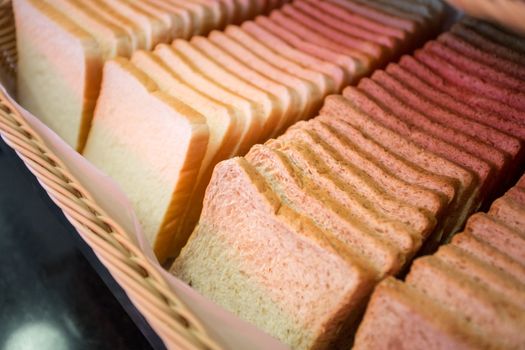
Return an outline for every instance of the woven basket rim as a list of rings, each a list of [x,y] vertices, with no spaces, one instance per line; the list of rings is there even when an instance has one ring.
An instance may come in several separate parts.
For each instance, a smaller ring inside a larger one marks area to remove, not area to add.
[[[95,201],[90,193],[68,169],[67,165],[53,153],[39,134],[30,126],[16,106],[12,104],[4,94],[0,92],[0,135],[4,140],[17,154],[34,175],[53,201],[63,212],[65,216],[127,294],[131,301],[162,340],[167,348],[188,349],[220,349],[219,345],[212,339],[200,321],[187,307],[169,286],[166,281],[122,227],[115,222]],[[13,29],[0,31],[6,35],[0,35],[0,53],[10,62],[16,62],[16,39],[14,35],[14,21],[2,21],[1,29]],[[0,16],[12,16],[11,0],[0,0]],[[0,68],[12,77],[17,68],[12,65],[1,64]]]

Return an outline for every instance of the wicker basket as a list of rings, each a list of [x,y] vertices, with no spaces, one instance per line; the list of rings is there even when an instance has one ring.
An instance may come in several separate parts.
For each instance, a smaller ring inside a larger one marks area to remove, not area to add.
[[[31,128],[17,108],[0,91],[0,135],[10,147],[12,147],[75,228],[127,294],[130,299],[162,340],[167,348],[188,349],[216,349],[220,348],[205,329],[202,324],[189,310],[180,299],[168,286],[167,282],[125,231],[100,208],[86,189],[72,174],[61,160],[51,152],[41,137]],[[13,14],[10,0],[0,0],[0,69],[3,73],[3,78],[14,81],[16,73],[16,41]]]

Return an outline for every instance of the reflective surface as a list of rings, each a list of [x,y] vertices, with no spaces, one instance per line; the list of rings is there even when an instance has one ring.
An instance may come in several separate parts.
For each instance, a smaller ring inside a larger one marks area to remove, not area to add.
[[[93,254],[79,237],[31,174],[13,152],[0,138],[0,350],[49,349],[58,350],[69,349],[151,349],[141,329],[156,348],[161,347],[161,343],[103,267],[98,263]],[[112,293],[104,281],[111,287]],[[122,304],[115,298],[114,293]]]

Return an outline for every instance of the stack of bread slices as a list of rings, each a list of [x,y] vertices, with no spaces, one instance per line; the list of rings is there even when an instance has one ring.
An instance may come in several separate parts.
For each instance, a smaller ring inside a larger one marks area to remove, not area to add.
[[[204,35],[215,29],[222,29],[228,24],[241,22],[281,6],[286,0],[141,0],[14,0],[19,59],[18,66],[18,99],[23,106],[43,121],[74,148],[81,152],[85,144],[99,90],[103,64],[105,60],[118,56],[130,57],[135,50],[151,50],[159,43],[168,43],[177,38],[189,38],[195,35]]]
[[[523,147],[525,126],[524,39],[494,26],[467,18],[452,29],[416,52],[360,81],[357,87],[347,87],[341,95],[328,96],[318,118],[295,124],[281,137],[253,147],[246,156],[218,163],[207,190],[200,222],[170,271],[219,304],[295,348],[330,348],[336,340],[349,337],[373,287],[385,277],[399,274],[424,245],[430,251],[460,229],[469,215],[492,198],[523,171]],[[370,333],[381,342],[386,324],[383,328],[369,327]],[[516,210],[516,215],[524,220],[524,213]]]
[[[216,162],[247,152],[251,146],[280,134],[293,123],[316,115],[326,95],[340,92],[345,85],[355,82],[374,68],[395,57],[435,31],[442,16],[444,6],[438,1],[401,1],[394,3],[380,1],[367,4],[359,0],[331,1],[296,0],[265,17],[258,17],[239,26],[227,26],[223,32],[213,31],[207,37],[197,36],[190,40],[176,40],[170,45],[160,44],[152,52],[138,51],[129,60],[119,59],[108,62],[104,69],[104,77],[91,131],[84,152],[85,157],[116,180],[131,199],[146,234],[160,260],[177,255],[192,231],[200,213],[205,190]]]
[[[356,336],[355,349],[521,349],[525,347],[525,252],[525,176],[502,197],[496,200],[487,213],[478,213],[470,217],[463,232],[454,237],[451,243],[441,247],[434,255],[415,260],[404,282],[389,277],[379,284],[373,294],[362,323]]]

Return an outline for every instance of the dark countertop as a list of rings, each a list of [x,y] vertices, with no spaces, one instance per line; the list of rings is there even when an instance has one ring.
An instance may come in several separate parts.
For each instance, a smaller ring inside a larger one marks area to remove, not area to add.
[[[53,350],[72,349],[146,349],[162,347],[160,341],[129,301],[124,293],[86,245],[14,152],[0,139],[0,349],[6,350],[25,349]]]

